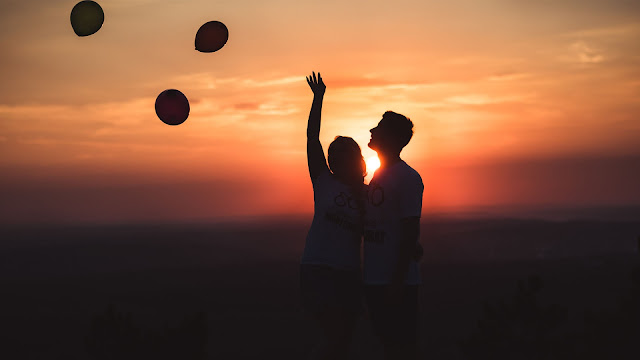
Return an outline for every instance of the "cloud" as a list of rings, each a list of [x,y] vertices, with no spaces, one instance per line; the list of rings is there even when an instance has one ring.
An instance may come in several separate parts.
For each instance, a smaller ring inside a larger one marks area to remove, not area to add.
[[[506,72],[508,73],[499,73],[488,77],[487,79],[488,81],[501,82],[514,81],[529,78],[533,76],[533,74],[529,73],[512,73]]]
[[[633,37],[637,39],[637,35],[640,34],[640,23],[637,22],[630,23],[618,24],[611,26],[587,29],[569,32],[562,35],[563,37],[579,39],[589,38],[594,39],[629,38]]]
[[[601,62],[604,60],[604,56],[601,51],[595,49],[584,41],[577,41],[569,46],[569,51],[571,52],[572,58],[583,64],[596,64]]]
[[[458,95],[447,98],[445,101],[456,104],[467,105],[481,105],[521,101],[527,98],[524,96],[493,96],[485,94],[469,94],[465,95]]]
[[[242,103],[237,103],[230,106],[234,109],[239,110],[258,110],[261,104],[256,102],[240,102]]]
[[[207,72],[203,73],[185,74],[176,76],[170,81],[182,87],[187,86],[191,89],[205,89],[209,90],[218,89],[224,90],[237,89],[276,87],[281,87],[304,81],[304,75],[300,75],[268,78],[263,79],[247,77],[217,77],[211,73]],[[167,82],[163,80],[162,83]]]
[[[276,86],[287,85],[295,83],[300,83],[303,76],[290,76],[286,77],[264,80],[257,80],[249,78],[250,79],[242,79],[240,83],[245,86],[252,87],[267,87]]]
[[[54,105],[40,104],[18,105],[0,105],[0,114],[4,119],[5,128],[10,131],[15,130],[28,131],[47,130],[63,131],[72,133],[80,129],[99,128],[106,125],[122,127],[127,127],[141,124],[143,116],[154,114],[154,98],[136,98],[128,101],[96,103],[81,105]]]
[[[110,0],[107,5],[111,8],[129,8],[144,5],[155,3],[163,2],[167,2],[166,1],[160,0]]]
[[[257,102],[242,102],[226,106],[222,106],[222,111],[233,113],[244,118],[250,115],[262,115],[266,116],[279,115],[291,115],[300,112],[300,108],[291,104],[275,100],[263,103]]]

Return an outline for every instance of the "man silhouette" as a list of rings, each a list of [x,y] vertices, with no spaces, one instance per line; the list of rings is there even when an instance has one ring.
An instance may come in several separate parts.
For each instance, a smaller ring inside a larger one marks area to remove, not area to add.
[[[418,299],[418,289],[420,282],[419,265],[414,259],[415,250],[419,239],[422,198],[424,187],[420,175],[400,158],[400,152],[409,142],[413,134],[413,124],[407,117],[388,110],[375,128],[371,129],[371,139],[368,146],[377,152],[381,165],[374,175],[369,185],[366,209],[363,266],[366,301],[374,331],[380,339],[384,348],[385,359],[415,359],[417,355]]]

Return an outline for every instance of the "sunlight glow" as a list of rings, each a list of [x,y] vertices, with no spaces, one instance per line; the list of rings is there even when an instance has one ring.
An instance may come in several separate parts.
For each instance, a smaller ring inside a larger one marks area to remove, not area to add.
[[[371,175],[380,167],[380,161],[378,157],[374,155],[374,156],[369,157],[366,161],[366,165],[368,174]]]

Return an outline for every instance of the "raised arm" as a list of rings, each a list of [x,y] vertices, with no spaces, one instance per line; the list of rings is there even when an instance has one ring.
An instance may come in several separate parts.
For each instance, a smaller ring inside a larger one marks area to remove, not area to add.
[[[307,134],[307,153],[309,173],[312,180],[316,178],[328,169],[325,156],[319,138],[321,119],[321,115],[323,99],[326,87],[322,80],[319,72],[316,78],[315,71],[311,75],[306,78],[309,85],[314,95],[308,121]]]

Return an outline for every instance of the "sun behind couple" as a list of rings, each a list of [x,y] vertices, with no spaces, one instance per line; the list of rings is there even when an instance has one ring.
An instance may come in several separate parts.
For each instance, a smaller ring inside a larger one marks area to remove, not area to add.
[[[400,153],[413,136],[413,123],[405,116],[389,111],[384,114],[377,126],[371,129],[371,139],[368,146],[379,154],[380,167],[367,187],[364,183],[367,166],[357,143],[350,137],[337,136],[328,149],[328,165],[319,139],[322,105],[326,87],[320,75],[313,74],[306,79],[314,95],[308,121],[307,134],[307,153],[309,170],[314,192],[314,218],[306,240],[301,262],[301,291],[303,306],[313,319],[318,335],[311,359],[346,359],[349,353],[353,329],[362,309],[362,298],[364,294],[373,329],[383,346],[386,359],[416,359],[417,353],[418,286],[420,281],[417,251],[422,203],[423,184],[420,175],[400,158]],[[360,253],[361,241],[364,237],[362,270],[361,275]]]

